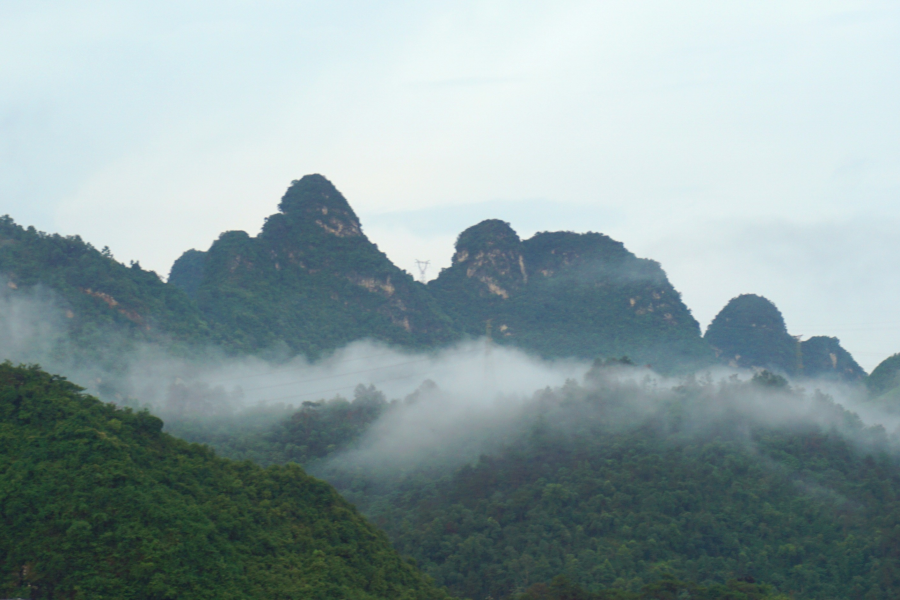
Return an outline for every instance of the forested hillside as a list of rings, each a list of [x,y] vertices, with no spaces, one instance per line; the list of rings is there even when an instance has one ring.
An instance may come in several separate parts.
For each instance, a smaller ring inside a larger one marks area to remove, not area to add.
[[[852,382],[862,382],[866,376],[865,372],[835,337],[817,336],[801,341],[789,334],[783,316],[774,303],[764,297],[753,294],[744,294],[730,300],[713,320],[706,332],[705,339],[714,349],[719,360],[723,363],[736,368],[761,368],[797,376],[832,378]]]
[[[85,352],[88,360],[96,357],[98,350],[122,339],[189,342],[199,344],[219,341],[207,325],[196,306],[182,290],[166,284],[153,272],[144,270],[135,262],[129,268],[116,261],[106,249],[99,251],[76,236],[67,237],[39,232],[32,227],[26,229],[18,225],[8,216],[0,217],[0,283],[6,288],[3,292],[11,298],[20,297],[37,289],[51,295],[54,315],[45,315],[48,322],[59,316],[75,347],[66,350],[71,353]]]
[[[451,321],[446,317],[422,285],[394,265],[364,234],[357,216],[341,193],[322,175],[308,175],[293,183],[279,203],[279,212],[269,217],[259,235],[253,238],[243,231],[224,232],[207,252],[188,251],[173,265],[169,280],[193,296],[205,318],[229,332],[231,345],[247,352],[277,348],[314,357],[360,339],[369,338],[410,347],[430,347],[459,338]]]
[[[296,464],[264,469],[249,462],[237,463],[217,457],[208,448],[187,443],[161,432],[162,421],[146,413],[121,410],[80,393],[78,386],[35,368],[15,367],[0,363],[0,596],[39,599],[261,599],[282,598],[438,600],[449,597],[426,581],[412,565],[400,559],[383,534],[371,526],[327,484],[309,476]]]
[[[463,597],[583,598],[660,597],[641,593],[665,574],[703,586],[723,585],[730,580],[766,582],[791,597],[824,599],[891,598],[900,572],[900,539],[893,533],[900,524],[900,464],[894,442],[879,428],[865,428],[856,416],[817,392],[794,391],[783,378],[764,371],[748,382],[688,380],[672,389],[661,388],[641,370],[619,361],[598,362],[581,386],[572,382],[560,389],[540,391],[522,410],[511,411],[505,423],[483,431],[489,449],[473,461],[454,468],[453,458],[391,468],[391,456],[377,459],[382,447],[414,433],[407,429],[392,429],[390,423],[418,422],[427,430],[427,399],[388,403],[372,389],[359,389],[356,402],[307,407],[274,428],[226,447],[224,451],[265,461],[306,459],[312,470],[327,479],[389,535],[397,550],[410,556],[439,583]],[[428,448],[430,456],[466,456],[467,439]],[[549,583],[561,575],[584,596],[552,595]]]
[[[489,328],[496,343],[513,345],[549,357],[573,356],[588,358],[628,355],[640,363],[648,363],[660,371],[686,370],[710,363],[713,354],[700,336],[699,326],[657,262],[637,258],[620,243],[598,233],[577,234],[569,232],[540,233],[523,242],[506,222],[490,219],[463,231],[458,238],[452,265],[428,285],[443,308],[468,335],[481,336]]]

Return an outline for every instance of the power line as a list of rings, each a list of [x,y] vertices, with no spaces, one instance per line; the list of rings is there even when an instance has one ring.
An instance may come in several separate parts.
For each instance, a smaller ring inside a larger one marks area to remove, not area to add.
[[[429,260],[424,261],[417,259],[415,261],[420,274],[420,278],[419,281],[423,284],[427,282],[426,274],[428,267],[431,261]]]

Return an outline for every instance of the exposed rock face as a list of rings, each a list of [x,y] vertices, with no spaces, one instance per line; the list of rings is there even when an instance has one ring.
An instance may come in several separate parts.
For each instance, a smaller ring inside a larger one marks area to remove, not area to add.
[[[626,355],[664,371],[702,364],[712,356],[700,336],[699,327],[657,263],[635,257],[620,243],[598,233],[578,234],[568,232],[540,233],[523,242],[506,222],[490,219],[464,231],[458,239],[452,265],[428,286],[443,308],[468,335],[479,336],[490,330],[496,342],[515,345],[552,357],[571,356],[590,358]]]
[[[233,333],[233,344],[244,351],[285,346],[291,351],[314,355],[365,337],[411,346],[428,346],[454,338],[452,324],[432,300],[425,287],[397,267],[364,236],[358,217],[338,190],[322,175],[308,175],[293,183],[279,203],[280,212],[269,217],[257,238],[238,231],[223,233],[199,262],[197,255],[187,253],[174,265],[170,280],[194,295],[207,318]]]
[[[90,351],[83,354],[86,360],[98,362],[97,354],[108,348],[125,345],[135,340],[170,342],[191,340],[206,344],[213,341],[208,327],[197,308],[180,289],[166,284],[153,272],[143,270],[138,263],[126,266],[116,261],[107,249],[99,251],[78,237],[44,233],[18,225],[8,216],[0,217],[0,284],[5,292],[27,296],[50,293],[58,316],[64,316],[64,329],[77,349]],[[115,358],[119,352],[110,350],[107,356]],[[54,355],[63,356],[61,349]]]
[[[522,245],[518,235],[506,222],[492,219],[471,227],[460,234],[452,262],[453,266],[465,270],[466,276],[477,286],[479,294],[495,295],[505,299],[517,292],[527,283],[528,276],[526,271]]]
[[[801,346],[802,374],[811,377],[821,377],[841,379],[847,381],[863,381],[867,374],[854,359],[851,354],[840,345],[840,341],[836,337],[816,336],[802,342]]]

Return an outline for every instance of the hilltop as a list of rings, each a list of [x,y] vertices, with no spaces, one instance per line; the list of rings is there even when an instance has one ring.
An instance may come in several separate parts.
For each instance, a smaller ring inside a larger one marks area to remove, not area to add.
[[[207,251],[188,251],[174,263],[168,281],[192,296],[204,317],[229,332],[231,345],[246,352],[282,347],[290,353],[314,357],[358,339],[368,338],[414,348],[430,347],[456,339],[454,327],[422,285],[392,263],[364,234],[358,218],[343,195],[322,175],[308,175],[292,183],[279,204],[279,212],[268,217],[260,234],[254,238],[241,231],[224,232]]]
[[[656,261],[637,258],[623,244],[599,233],[543,232],[523,242],[507,222],[489,219],[460,233],[451,265],[428,285],[440,305],[467,335],[482,336],[489,327],[496,343],[513,345],[552,358],[567,356],[589,358],[627,355],[638,362],[650,364],[659,371],[684,370],[710,363],[713,355],[701,338],[698,324]]]
[[[772,301],[756,294],[743,294],[729,301],[713,320],[708,328],[704,338],[713,348],[720,362],[736,368],[767,369],[788,375],[839,379],[851,382],[861,382],[867,377],[865,372],[835,337],[817,336],[802,341],[789,334],[782,314]]]

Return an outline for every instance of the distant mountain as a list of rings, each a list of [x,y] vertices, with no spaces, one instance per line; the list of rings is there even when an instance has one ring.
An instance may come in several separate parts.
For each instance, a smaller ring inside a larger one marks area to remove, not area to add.
[[[523,242],[507,222],[489,219],[460,233],[451,265],[428,285],[441,306],[467,335],[480,336],[489,330],[496,343],[513,345],[551,357],[573,356],[587,358],[625,355],[664,371],[707,364],[713,354],[702,340],[698,324],[657,262],[636,257],[620,243],[600,233],[577,234],[569,232],[539,233]]]
[[[253,237],[242,231],[224,232],[207,252],[188,251],[173,264],[169,280],[195,298],[203,316],[229,332],[234,347],[247,351],[282,347],[289,352],[315,356],[364,337],[411,347],[429,347],[457,338],[453,325],[421,284],[393,264],[364,234],[358,218],[342,194],[322,175],[307,175],[291,185],[279,204],[279,212],[268,218],[259,236]]]
[[[900,405],[900,353],[891,356],[882,361],[871,373],[867,378],[866,383],[870,396],[888,404],[893,411]]]
[[[306,475],[297,464],[267,468],[218,458],[206,447],[189,444],[161,432],[162,422],[148,413],[117,409],[83,394],[73,384],[34,368],[16,368],[5,362],[0,368],[0,597],[73,598],[231,600],[284,598],[444,600],[448,598],[391,548],[385,536],[369,524],[327,484]]]
[[[831,377],[848,381],[855,381],[862,382],[867,378],[864,370],[855,360],[850,353],[841,346],[838,337],[816,336],[801,342],[802,375],[813,377]]]
[[[22,297],[26,292],[40,290],[51,292],[55,313],[60,314],[69,334],[81,350],[93,353],[121,339],[123,334],[131,340],[159,340],[203,343],[217,341],[216,337],[189,296],[177,287],[166,284],[154,272],[143,270],[137,262],[128,267],[116,261],[106,249],[99,251],[79,237],[44,233],[18,225],[8,216],[0,217],[0,276],[9,298]]]
[[[819,336],[800,342],[788,333],[783,316],[774,303],[764,297],[753,294],[743,294],[729,301],[712,321],[704,337],[714,349],[720,361],[733,367],[768,369],[790,375],[802,375],[812,377],[830,377],[851,381],[861,381],[866,377],[866,373],[846,350],[842,348],[838,339],[833,337]]]

